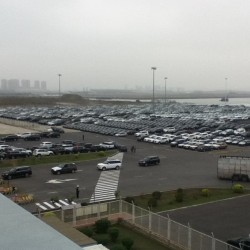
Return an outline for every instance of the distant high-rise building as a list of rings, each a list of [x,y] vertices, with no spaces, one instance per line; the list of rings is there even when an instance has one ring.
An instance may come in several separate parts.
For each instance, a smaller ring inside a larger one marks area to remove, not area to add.
[[[17,79],[12,79],[8,80],[8,90],[18,90],[20,88],[19,84],[19,80]]]
[[[40,89],[40,81],[36,80],[34,82],[34,88],[36,89]]]
[[[41,81],[41,89],[43,90],[47,90],[47,88],[46,81]]]
[[[21,88],[24,89],[30,89],[30,80],[21,80]]]
[[[7,90],[8,88],[8,80],[6,79],[2,79],[1,82],[1,89],[3,90]]]

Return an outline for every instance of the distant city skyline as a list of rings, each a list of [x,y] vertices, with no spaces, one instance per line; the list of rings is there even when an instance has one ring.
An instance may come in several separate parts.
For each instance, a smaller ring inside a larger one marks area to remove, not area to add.
[[[47,85],[46,81],[44,81],[34,80],[33,82],[27,79],[21,79],[23,80],[15,79],[1,79],[1,85],[0,87],[2,91],[7,91],[5,92],[12,91],[16,92],[23,91],[28,91],[32,90],[39,91],[47,91]]]
[[[1,14],[0,19],[0,29],[2,35],[0,41],[0,79],[45,79],[48,89],[52,91],[58,91],[58,74],[61,74],[61,91],[81,91],[85,88],[110,89],[135,89],[135,85],[141,88],[152,88],[152,75],[151,68],[156,66],[155,75],[155,86],[164,86],[164,77],[168,78],[167,85],[168,89],[188,91],[203,90],[201,91],[222,90],[226,87],[224,78],[228,78],[228,89],[233,90],[250,91],[250,73],[249,69],[250,39],[249,25],[250,21],[250,0],[244,0],[155,0],[130,0],[126,1],[118,0],[88,0],[82,1],[50,0],[38,0],[34,1],[24,0],[0,1]]]

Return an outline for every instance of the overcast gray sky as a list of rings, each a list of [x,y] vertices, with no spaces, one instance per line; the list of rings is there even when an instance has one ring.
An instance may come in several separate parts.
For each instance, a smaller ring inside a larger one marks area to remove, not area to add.
[[[167,83],[168,89],[199,90],[212,90],[225,89],[225,78],[227,77],[228,89],[250,91],[250,0],[96,0],[0,0],[0,29],[1,33],[0,42],[0,79],[15,79],[46,80],[48,88],[52,90],[58,89],[58,73],[62,73],[61,82],[61,90],[79,90],[95,88],[122,88],[133,89],[137,87],[146,88],[152,87],[152,66],[158,67],[155,73],[155,82],[156,88],[164,88],[164,77],[168,77]]]

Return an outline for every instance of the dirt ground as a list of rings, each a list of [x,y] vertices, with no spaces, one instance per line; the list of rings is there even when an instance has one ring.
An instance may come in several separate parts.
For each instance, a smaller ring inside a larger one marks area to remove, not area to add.
[[[0,135],[15,134],[19,134],[26,132],[33,132],[31,133],[46,131],[51,127],[48,126],[42,126],[42,125],[31,127],[30,126],[26,127],[22,125],[23,126],[16,126],[0,123]],[[79,132],[78,130],[74,130],[66,129],[62,128],[66,131],[64,132]]]

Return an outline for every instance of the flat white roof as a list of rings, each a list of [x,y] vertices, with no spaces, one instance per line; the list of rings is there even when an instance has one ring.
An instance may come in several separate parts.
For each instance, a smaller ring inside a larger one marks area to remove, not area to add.
[[[0,194],[0,221],[1,225],[0,242],[1,249],[10,250],[46,250],[50,249],[57,250],[82,250],[82,248],[61,234],[41,220],[30,213],[18,205],[13,202],[2,194]]]

